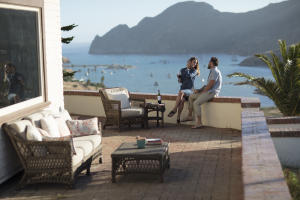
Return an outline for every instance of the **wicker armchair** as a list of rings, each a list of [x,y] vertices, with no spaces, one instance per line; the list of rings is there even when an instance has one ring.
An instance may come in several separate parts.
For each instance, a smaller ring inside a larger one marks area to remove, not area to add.
[[[106,116],[106,120],[103,126],[104,129],[107,126],[117,126],[121,130],[122,125],[128,125],[129,127],[133,124],[141,124],[142,127],[144,127],[145,123],[144,111],[145,99],[134,99],[130,98],[130,95],[127,89],[123,88],[111,88],[107,89],[100,89],[99,91],[102,102]],[[123,99],[116,100],[115,94],[119,94],[122,93]],[[130,105],[123,105],[124,101],[128,101]]]
[[[73,139],[76,151],[76,155],[73,154],[71,141],[29,141],[19,136],[25,134],[26,126],[32,123],[28,120],[19,120],[10,124],[4,124],[3,128],[5,132],[9,137],[12,144],[17,153],[22,165],[24,169],[24,173],[19,185],[18,189],[24,188],[23,187],[28,184],[45,183],[58,183],[65,184],[72,188],[74,187],[75,181],[78,174],[85,170],[86,170],[88,176],[90,173],[90,169],[92,161],[100,157],[99,162],[102,163],[102,147],[101,142],[93,147],[92,152],[87,155],[83,156],[81,152],[77,152],[76,142],[79,146],[81,141],[90,142],[91,145],[95,144],[89,136],[85,136]]]

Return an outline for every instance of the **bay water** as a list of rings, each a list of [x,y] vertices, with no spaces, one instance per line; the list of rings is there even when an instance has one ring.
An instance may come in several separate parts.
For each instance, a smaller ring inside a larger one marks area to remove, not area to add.
[[[195,79],[195,88],[201,88],[206,82],[209,71],[207,65],[210,57],[215,56],[219,58],[219,68],[223,76],[223,87],[220,96],[247,97],[258,97],[261,101],[262,107],[269,107],[274,106],[274,103],[266,97],[254,93],[254,87],[246,85],[242,86],[235,86],[234,83],[243,79],[240,78],[228,78],[227,75],[236,72],[241,72],[250,74],[256,76],[272,79],[272,75],[268,68],[263,66],[259,67],[244,67],[238,65],[245,57],[233,55],[219,54],[196,54],[174,55],[92,55],[88,54],[88,45],[68,45],[63,47],[63,56],[68,58],[75,67],[65,67],[79,72],[75,74],[75,79],[96,82],[100,82],[103,75],[105,87],[124,87],[133,92],[157,93],[158,88],[162,94],[177,94],[180,86],[176,76],[180,69],[186,66],[186,62],[190,57],[194,56],[198,57],[201,75]],[[127,70],[121,69],[106,69],[102,67],[95,67],[92,65],[113,65],[111,64],[122,65],[130,65],[135,67]]]

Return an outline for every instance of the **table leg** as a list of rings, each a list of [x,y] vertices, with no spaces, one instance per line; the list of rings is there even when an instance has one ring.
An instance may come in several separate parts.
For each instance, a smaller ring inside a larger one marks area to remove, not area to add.
[[[145,108],[144,113],[144,125],[147,130],[149,128],[148,121],[148,110],[149,109]]]
[[[112,183],[116,183],[116,159],[114,158],[112,158],[112,173],[111,171],[112,179]]]
[[[164,127],[164,112],[160,113],[162,114],[162,127]]]
[[[157,127],[159,127],[159,111],[158,110],[156,111],[157,113],[156,117],[157,115]]]
[[[160,180],[162,184],[164,181],[164,160],[163,156],[161,157],[159,163],[160,161]]]

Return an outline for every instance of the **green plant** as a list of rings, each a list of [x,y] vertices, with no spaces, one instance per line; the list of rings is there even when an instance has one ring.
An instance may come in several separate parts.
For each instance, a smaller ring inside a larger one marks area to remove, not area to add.
[[[284,169],[284,173],[286,181],[288,186],[293,199],[294,200],[300,200],[300,185],[299,178],[296,173],[289,169]]]
[[[64,81],[69,81],[73,79],[74,75],[77,71],[73,72],[67,72],[67,71],[63,69],[63,77]],[[61,27],[61,31],[70,31],[74,29],[74,28],[78,26],[79,25],[72,24],[70,25]],[[69,44],[74,38],[74,36],[70,36],[72,37],[63,37],[61,38],[61,42],[65,44]]]
[[[63,77],[64,81],[72,81],[74,76],[77,71],[71,71],[63,70]]]
[[[79,25],[72,24],[70,25],[61,27],[61,31],[70,31]],[[61,39],[62,43],[69,44],[74,38],[74,36],[70,36],[72,37],[62,37]]]
[[[300,115],[300,44],[292,45],[288,48],[285,41],[279,40],[279,43],[281,55],[281,59],[272,52],[270,54],[271,56],[269,57],[265,55],[255,55],[262,61],[267,64],[272,73],[274,80],[265,79],[264,77],[255,77],[248,74],[238,72],[228,75],[228,77],[241,77],[245,79],[244,81],[235,83],[235,85],[249,85],[253,86],[257,88],[257,93],[264,95],[268,97],[272,100],[283,115],[288,116],[293,116]]]

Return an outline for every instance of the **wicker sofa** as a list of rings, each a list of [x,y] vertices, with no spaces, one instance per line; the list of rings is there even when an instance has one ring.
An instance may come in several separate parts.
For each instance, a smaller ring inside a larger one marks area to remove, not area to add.
[[[43,111],[31,115],[11,123],[3,125],[3,129],[8,135],[16,151],[24,169],[24,174],[19,184],[19,188],[23,188],[26,184],[45,183],[58,183],[67,184],[70,188],[74,187],[75,180],[78,174],[84,170],[86,170],[87,175],[89,175],[92,161],[99,158],[99,163],[102,163],[102,152],[101,135],[91,135],[79,137],[75,137],[70,141],[31,141],[23,139],[20,135],[25,134],[26,128],[29,125],[33,125],[39,127],[41,118],[53,114],[48,111]],[[76,152],[76,156],[73,152],[73,145]]]
[[[121,130],[122,125],[128,125],[129,127],[133,124],[140,124],[143,128],[145,124],[144,108],[145,104],[145,99],[136,99],[130,98],[130,94],[126,88],[107,88],[105,89],[100,89],[99,92],[105,112],[106,118],[103,128],[107,126],[113,126],[115,125]]]

